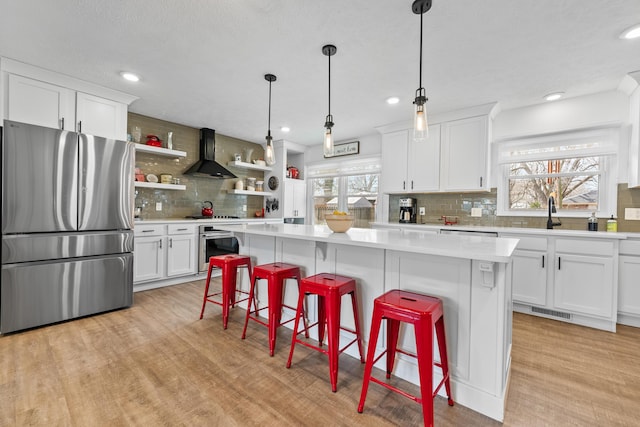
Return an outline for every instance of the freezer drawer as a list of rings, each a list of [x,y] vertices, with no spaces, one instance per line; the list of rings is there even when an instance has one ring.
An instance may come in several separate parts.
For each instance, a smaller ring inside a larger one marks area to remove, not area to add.
[[[0,333],[6,333],[43,325],[129,306],[133,303],[133,255],[129,253],[110,256],[91,257],[63,262],[52,261],[3,265],[1,274],[0,313]]]
[[[133,251],[133,230],[123,231],[91,232],[81,233],[76,232],[23,234],[3,235],[2,240],[2,264],[7,264],[51,260],[59,260],[63,258],[74,258],[125,253]]]

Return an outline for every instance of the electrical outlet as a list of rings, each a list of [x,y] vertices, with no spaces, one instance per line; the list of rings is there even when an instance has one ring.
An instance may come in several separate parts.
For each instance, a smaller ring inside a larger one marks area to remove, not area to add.
[[[624,219],[627,220],[640,220],[640,208],[625,208],[625,214]]]
[[[242,207],[242,211],[245,212],[247,211],[247,205],[243,205]]]
[[[482,208],[472,208],[471,211],[471,217],[481,217],[482,215]]]
[[[425,207],[419,207],[419,215],[425,215]]]
[[[155,210],[157,211],[161,211],[162,209],[162,202],[156,202],[155,206]]]

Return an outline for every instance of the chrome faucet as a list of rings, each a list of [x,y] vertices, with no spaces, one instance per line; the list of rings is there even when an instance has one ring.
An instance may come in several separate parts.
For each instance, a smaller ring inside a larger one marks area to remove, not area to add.
[[[557,212],[555,203],[555,199],[552,194],[549,198],[548,203],[548,212],[547,229],[553,229],[554,226],[558,226],[562,225],[559,219],[557,222],[553,222],[552,217],[552,213],[556,213]]]

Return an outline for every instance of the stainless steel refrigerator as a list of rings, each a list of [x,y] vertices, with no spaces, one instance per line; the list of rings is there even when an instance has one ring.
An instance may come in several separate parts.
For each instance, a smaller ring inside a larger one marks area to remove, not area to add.
[[[129,306],[133,303],[133,184],[134,150],[132,143],[4,120],[2,131],[2,202],[2,263],[0,291],[0,333],[6,333]]]

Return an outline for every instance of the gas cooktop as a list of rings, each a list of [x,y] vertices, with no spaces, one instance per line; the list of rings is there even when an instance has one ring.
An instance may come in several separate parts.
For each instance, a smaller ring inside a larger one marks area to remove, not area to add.
[[[187,216],[184,218],[193,219],[239,219],[239,217],[235,216],[220,215],[216,215],[216,216],[207,217],[203,216]]]

